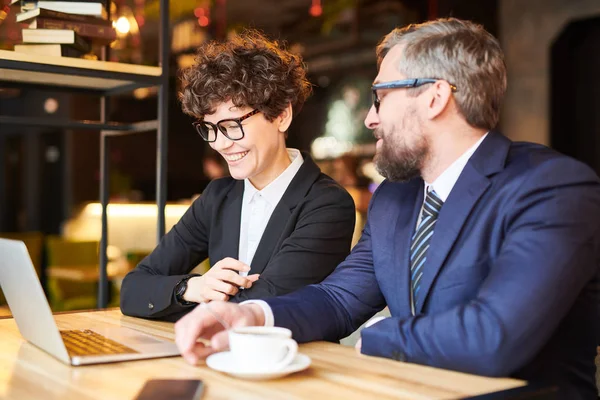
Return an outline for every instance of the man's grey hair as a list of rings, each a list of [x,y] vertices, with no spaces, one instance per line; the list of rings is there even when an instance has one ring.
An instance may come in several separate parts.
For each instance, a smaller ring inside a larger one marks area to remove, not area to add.
[[[457,86],[457,91],[453,94],[459,111],[471,126],[489,130],[494,128],[498,124],[501,105],[507,84],[504,56],[498,41],[480,25],[467,21],[450,18],[434,20],[420,24],[414,24],[401,28],[397,28],[387,35],[377,47],[378,66],[392,47],[399,45],[403,48],[398,70],[407,78],[435,78],[444,80]],[[418,95],[429,87],[424,86],[408,91],[413,95]]]

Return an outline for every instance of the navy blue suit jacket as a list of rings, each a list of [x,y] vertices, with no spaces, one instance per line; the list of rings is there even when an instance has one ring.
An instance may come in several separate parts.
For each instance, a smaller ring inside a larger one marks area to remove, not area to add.
[[[298,341],[337,340],[349,334],[387,305],[393,316],[362,330],[362,353],[488,376],[512,376],[529,380],[545,380],[560,385],[563,399],[595,398],[594,365],[599,326],[598,266],[600,262],[600,182],[597,175],[584,164],[539,145],[514,142],[492,131],[469,160],[441,210],[427,255],[415,317],[410,308],[409,246],[423,199],[423,181],[419,178],[403,183],[383,182],[372,198],[362,238],[349,255],[326,280],[288,295],[266,300],[273,310],[276,325],[290,328]]]

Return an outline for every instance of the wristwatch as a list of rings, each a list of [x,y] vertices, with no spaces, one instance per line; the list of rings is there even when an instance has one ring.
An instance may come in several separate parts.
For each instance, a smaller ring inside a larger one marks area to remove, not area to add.
[[[175,287],[174,294],[175,292],[175,298],[177,303],[182,306],[189,306],[197,304],[197,303],[184,300],[183,296],[187,289],[187,284],[189,279],[199,275],[191,275],[185,277],[178,282]]]

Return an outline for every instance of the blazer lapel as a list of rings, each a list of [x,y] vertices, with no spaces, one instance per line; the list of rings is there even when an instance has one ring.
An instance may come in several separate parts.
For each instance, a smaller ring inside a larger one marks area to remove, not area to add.
[[[220,236],[227,239],[222,241],[221,248],[221,253],[218,261],[226,257],[230,257],[235,259],[239,259],[239,243],[240,235],[241,213],[244,185],[244,181],[236,181],[232,188],[227,195],[227,197],[220,211],[220,217],[222,218],[221,229],[228,230]]]
[[[473,155],[465,167],[446,201],[441,209],[427,253],[421,285],[421,292],[415,305],[415,310],[417,314],[421,312],[433,283],[467,219],[477,202],[491,184],[488,176],[496,173],[503,169],[511,141],[496,132],[490,132]]]
[[[318,178],[321,171],[307,153],[301,152],[304,160],[302,165],[286,190],[283,196],[275,208],[264,231],[251,264],[251,269],[248,274],[260,274],[265,268],[274,253],[276,248],[279,244],[279,240],[287,225],[292,212],[301,200],[303,200],[313,184]]]

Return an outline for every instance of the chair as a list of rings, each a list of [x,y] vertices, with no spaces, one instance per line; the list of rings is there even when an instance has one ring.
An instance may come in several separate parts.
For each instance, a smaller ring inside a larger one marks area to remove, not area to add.
[[[354,347],[360,337],[361,332],[365,327],[367,321],[356,330],[348,336],[340,340],[340,344],[348,346]],[[391,315],[388,307],[386,307],[381,311],[372,317],[390,317]]]
[[[42,277],[43,248],[43,243],[44,237],[43,233],[35,231],[30,232],[0,232],[0,238],[24,241],[27,248],[38,277]],[[0,305],[6,304],[6,300],[1,290],[0,291]]]
[[[53,311],[59,311],[85,309],[94,309],[97,304],[97,278],[99,241],[71,241],[55,236],[49,236],[46,241],[47,261],[47,285],[50,305]]]

